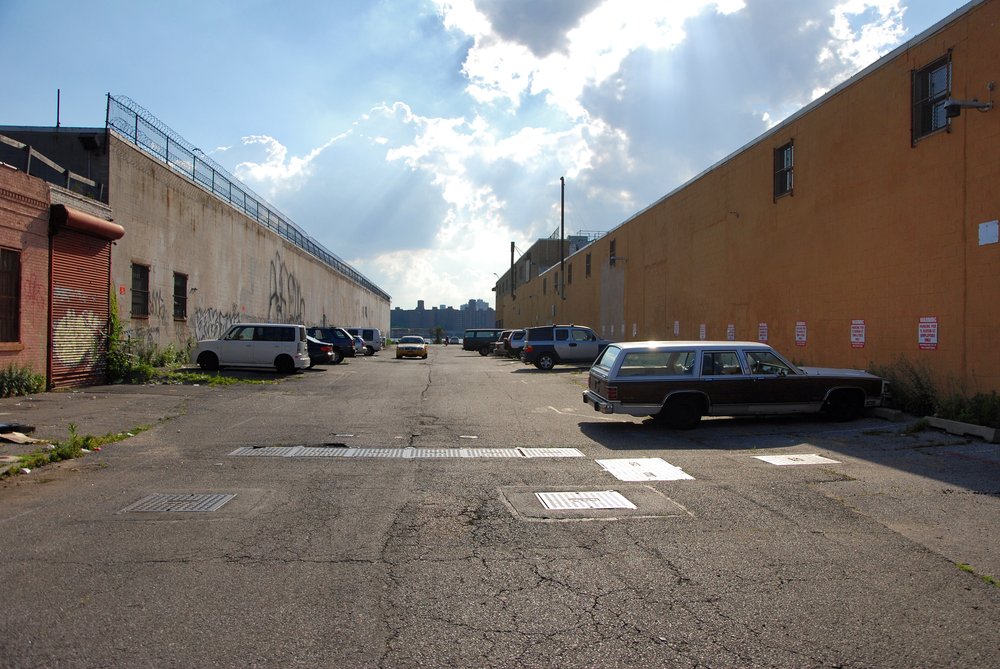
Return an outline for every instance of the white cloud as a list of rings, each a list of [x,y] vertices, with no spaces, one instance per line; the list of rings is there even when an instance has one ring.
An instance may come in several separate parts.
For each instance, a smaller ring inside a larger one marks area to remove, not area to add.
[[[251,147],[257,145],[263,146],[265,150],[265,158],[263,162],[243,161],[235,166],[234,175],[245,182],[259,185],[265,189],[262,194],[269,198],[276,198],[281,191],[295,190],[300,189],[311,174],[313,163],[322,152],[348,135],[350,130],[329,140],[320,146],[311,150],[304,156],[288,156],[288,149],[276,139],[266,135],[255,135],[243,137],[242,142],[245,147]]]

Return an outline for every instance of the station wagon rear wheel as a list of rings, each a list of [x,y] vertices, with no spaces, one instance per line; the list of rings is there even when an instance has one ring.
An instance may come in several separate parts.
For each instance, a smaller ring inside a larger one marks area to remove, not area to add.
[[[701,406],[695,397],[679,397],[669,400],[655,418],[669,427],[676,429],[692,429],[698,424],[701,418]]]
[[[340,351],[335,349],[332,354],[331,364],[335,365],[339,364],[343,361],[344,357],[343,353]]]
[[[489,353],[489,347],[487,346],[482,346],[484,347],[480,347],[478,351],[481,356],[487,356]]]

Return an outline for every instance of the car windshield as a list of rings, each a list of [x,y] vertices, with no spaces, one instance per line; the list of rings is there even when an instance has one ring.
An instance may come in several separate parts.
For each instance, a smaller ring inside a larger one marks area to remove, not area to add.
[[[418,336],[405,336],[400,339],[400,343],[409,344],[423,344],[424,342],[423,338]]]

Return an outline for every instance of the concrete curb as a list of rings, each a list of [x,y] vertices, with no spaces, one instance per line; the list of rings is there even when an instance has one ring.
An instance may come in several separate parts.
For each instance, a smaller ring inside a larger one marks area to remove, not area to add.
[[[935,417],[925,417],[929,425],[938,429],[941,429],[951,434],[962,436],[974,436],[980,438],[989,443],[1000,443],[1000,441],[997,429]]]

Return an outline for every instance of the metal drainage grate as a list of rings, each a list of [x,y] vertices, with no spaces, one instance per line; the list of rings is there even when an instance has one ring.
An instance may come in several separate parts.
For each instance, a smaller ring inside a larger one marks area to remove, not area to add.
[[[235,494],[204,493],[206,494],[152,494],[123,509],[122,512],[211,512],[217,510],[234,498]]]
[[[635,505],[620,493],[616,491],[594,491],[592,492],[545,492],[535,493],[538,499],[546,509],[554,510],[561,509],[637,509]]]
[[[388,448],[342,448],[297,446],[293,447],[242,447],[229,454],[233,456],[266,457],[346,457],[408,459],[470,458],[526,458],[583,457],[583,453],[574,448]]]

